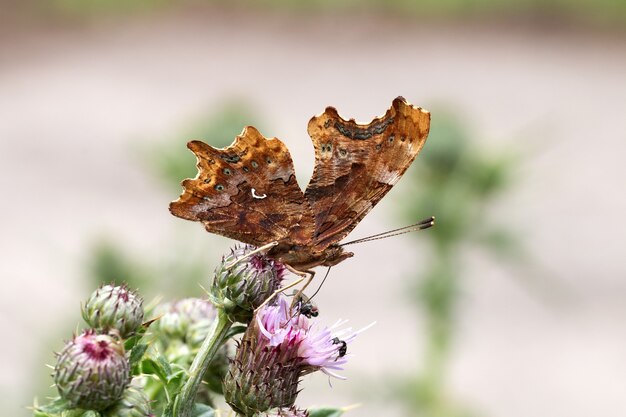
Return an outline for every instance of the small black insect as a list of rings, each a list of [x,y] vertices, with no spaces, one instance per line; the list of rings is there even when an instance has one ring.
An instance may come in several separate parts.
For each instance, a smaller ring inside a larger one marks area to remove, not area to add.
[[[308,318],[317,317],[319,314],[319,310],[316,305],[311,302],[309,298],[302,294],[299,298],[298,303],[300,314],[301,314]]]
[[[341,344],[341,345],[338,350],[338,358],[340,358],[346,355],[347,353],[347,344],[345,341],[341,340],[337,337],[336,337],[332,339],[333,344]]]

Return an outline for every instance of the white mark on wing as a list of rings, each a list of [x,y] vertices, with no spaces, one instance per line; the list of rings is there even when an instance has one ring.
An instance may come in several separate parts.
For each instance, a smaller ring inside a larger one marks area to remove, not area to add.
[[[257,196],[255,188],[252,188],[251,191],[253,197],[257,199],[263,199],[267,197],[267,195],[266,194],[258,195]]]

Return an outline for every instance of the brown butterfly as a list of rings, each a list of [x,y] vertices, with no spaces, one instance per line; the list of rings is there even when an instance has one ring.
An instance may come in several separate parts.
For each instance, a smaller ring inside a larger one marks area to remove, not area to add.
[[[341,118],[335,108],[329,106],[323,114],[309,120],[308,131],[315,149],[315,165],[313,175],[304,193],[297,183],[290,154],[286,146],[276,138],[265,138],[255,127],[247,126],[229,147],[218,149],[199,141],[190,141],[187,146],[197,157],[198,175],[193,179],[186,179],[182,183],[184,190],[180,198],[170,204],[170,210],[175,216],[203,223],[207,231],[256,246],[275,244],[266,254],[298,271],[307,271],[317,266],[333,266],[354,255],[338,244],[382,198],[400,178],[415,158],[425,143],[430,128],[430,113],[424,109],[410,105],[401,97],[397,97],[385,115],[365,125]]]

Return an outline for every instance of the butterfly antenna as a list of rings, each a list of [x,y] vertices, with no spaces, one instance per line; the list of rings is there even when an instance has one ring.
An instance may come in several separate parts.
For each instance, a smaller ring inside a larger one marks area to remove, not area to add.
[[[309,299],[309,301],[313,299],[319,292],[324,284],[326,280],[329,275],[331,268],[332,267],[328,267],[327,271],[323,279],[318,288]]]
[[[436,217],[432,216],[417,223],[392,230],[380,233],[345,243],[341,244],[342,247],[348,245],[382,239],[403,234],[415,231],[423,230],[429,228],[433,226],[435,222],[435,218]]]

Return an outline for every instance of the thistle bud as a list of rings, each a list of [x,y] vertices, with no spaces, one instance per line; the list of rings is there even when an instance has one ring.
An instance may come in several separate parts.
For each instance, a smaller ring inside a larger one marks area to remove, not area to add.
[[[59,355],[54,371],[54,380],[61,397],[68,401],[72,407],[90,410],[102,410],[110,406],[121,398],[129,381],[129,363],[125,355],[123,344],[109,335],[97,334],[92,330],[88,330],[69,341]]]
[[[338,343],[338,337],[346,333],[351,333],[350,328],[333,334],[332,328],[316,329],[305,315],[301,314],[298,308],[291,309],[285,297],[280,297],[276,305],[268,305],[259,310],[246,330],[237,350],[235,359],[230,364],[229,371],[223,383],[225,400],[237,413],[247,417],[276,408],[289,408],[293,406],[299,391],[298,384],[301,376],[319,370],[329,375],[342,378],[332,370],[339,370],[346,362],[347,344],[354,339],[356,333],[349,334]]]
[[[161,342],[166,345],[173,339],[178,339],[189,345],[193,348],[199,347],[202,342],[206,337],[210,326],[216,315],[216,309],[209,301],[197,298],[188,298],[160,304],[154,311],[154,315],[160,318],[150,327],[152,331],[161,338]]]
[[[108,408],[102,413],[102,417],[150,417],[154,415],[151,412],[150,401],[148,397],[141,388],[131,385],[124,391],[123,397],[112,406]]]
[[[144,313],[142,305],[143,301],[138,295],[125,286],[120,286],[104,285],[93,292],[82,308],[82,315],[85,321],[93,328],[105,332],[115,328],[123,339],[133,334],[142,324]]]
[[[221,263],[216,270],[210,293],[212,302],[219,308],[223,308],[233,321],[247,322],[251,319],[254,309],[259,306],[279,288],[285,272],[285,268],[283,264],[259,252],[240,261],[246,255],[256,248],[249,245],[235,247],[229,255],[224,257]]]

